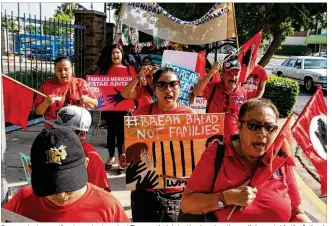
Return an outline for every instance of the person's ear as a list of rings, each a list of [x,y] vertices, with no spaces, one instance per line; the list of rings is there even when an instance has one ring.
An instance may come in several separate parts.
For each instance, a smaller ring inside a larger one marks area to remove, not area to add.
[[[85,162],[86,169],[88,167],[89,161],[90,160],[87,156]]]

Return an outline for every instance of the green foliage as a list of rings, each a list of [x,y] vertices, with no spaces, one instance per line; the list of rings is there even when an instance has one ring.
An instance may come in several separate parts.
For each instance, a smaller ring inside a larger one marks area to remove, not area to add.
[[[22,71],[10,72],[9,76],[26,85],[34,89],[38,90],[43,83],[49,79],[55,77],[55,73],[48,71],[47,72],[43,71],[29,70],[31,71]]]
[[[1,21],[1,27],[2,29],[6,29],[9,31],[7,32],[11,32],[15,31],[14,32],[18,30],[18,25],[15,21],[14,23],[11,19],[4,20],[4,18],[2,18]]]
[[[293,111],[297,100],[297,98],[299,91],[299,86],[297,82],[291,79],[287,78],[283,78],[273,75],[269,75],[269,79],[266,84],[265,91],[263,97],[271,100],[277,108],[280,114],[280,118],[285,118],[289,116]]]
[[[35,34],[36,33],[36,29],[35,25],[31,25],[33,24],[29,25],[31,24],[25,26],[25,31],[30,34]]]
[[[306,45],[281,45],[281,47],[274,53],[278,55],[295,56],[300,56],[307,55],[308,49]]]
[[[70,25],[72,21],[73,20],[68,17],[70,16],[63,15],[59,15],[54,18],[50,18],[49,22],[53,23],[55,24],[49,24],[47,23],[43,25],[43,30],[45,35],[49,35],[62,36],[70,37],[70,33],[74,33],[74,28],[70,28],[69,24]],[[65,26],[69,25],[68,26],[68,27]]]

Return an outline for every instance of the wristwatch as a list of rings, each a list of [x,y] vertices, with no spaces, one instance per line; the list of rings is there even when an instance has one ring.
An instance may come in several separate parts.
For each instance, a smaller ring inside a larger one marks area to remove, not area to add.
[[[219,208],[224,208],[226,206],[222,192],[219,192],[218,195],[218,200],[217,204]]]

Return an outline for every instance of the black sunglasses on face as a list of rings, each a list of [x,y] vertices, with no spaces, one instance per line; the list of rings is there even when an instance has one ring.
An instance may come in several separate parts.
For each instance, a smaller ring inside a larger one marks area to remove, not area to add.
[[[176,81],[172,81],[168,83],[163,81],[159,81],[155,84],[158,90],[162,91],[166,90],[168,86],[173,90],[177,90],[180,86],[180,81],[178,80],[174,80]]]
[[[267,125],[269,124],[262,125],[255,122],[249,121],[240,120],[239,119],[240,123],[246,124],[248,129],[252,131],[258,131],[262,129],[260,128],[264,128],[266,132],[271,133],[276,132],[278,130],[278,126],[276,125]]]

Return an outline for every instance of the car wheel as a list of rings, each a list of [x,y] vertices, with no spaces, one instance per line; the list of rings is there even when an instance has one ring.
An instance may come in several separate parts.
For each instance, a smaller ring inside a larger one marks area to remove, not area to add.
[[[312,92],[314,87],[314,84],[312,79],[310,78],[306,78],[304,82],[305,91],[310,92]]]
[[[277,71],[277,75],[280,77],[283,77],[283,73],[279,71],[278,73]]]

